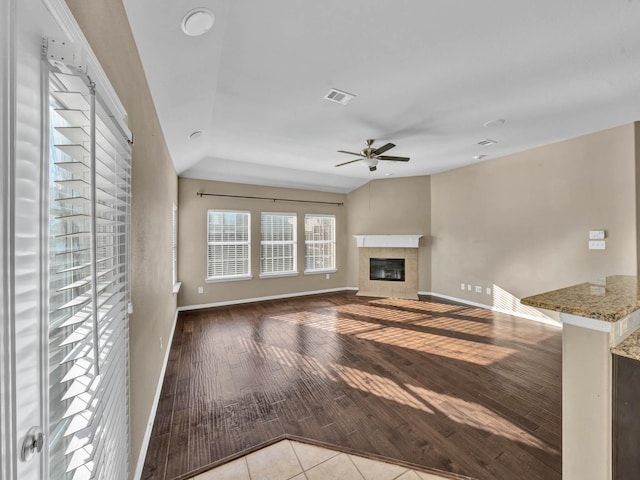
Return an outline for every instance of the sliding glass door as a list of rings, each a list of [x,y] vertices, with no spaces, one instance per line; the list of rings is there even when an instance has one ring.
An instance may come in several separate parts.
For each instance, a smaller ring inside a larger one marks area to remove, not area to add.
[[[0,120],[0,146],[2,153],[0,204],[3,216],[0,231],[2,282],[0,289],[0,393],[0,478],[8,480],[65,479],[88,479],[123,480],[129,478],[128,347],[129,247],[131,157],[128,130],[120,120],[127,114],[113,109],[115,95],[86,47],[71,43],[82,36],[63,0],[3,0],[0,7],[1,55],[0,88],[3,110]],[[77,58],[66,55],[69,48],[78,54]],[[86,69],[87,58],[93,63],[93,69]]]

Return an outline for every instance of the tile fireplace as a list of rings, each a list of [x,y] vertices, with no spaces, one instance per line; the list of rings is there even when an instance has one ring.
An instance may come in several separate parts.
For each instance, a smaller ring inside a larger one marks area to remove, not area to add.
[[[418,250],[419,240],[423,235],[355,235],[358,247],[358,274],[359,290],[357,295],[365,296],[388,297],[411,299],[418,299]]]

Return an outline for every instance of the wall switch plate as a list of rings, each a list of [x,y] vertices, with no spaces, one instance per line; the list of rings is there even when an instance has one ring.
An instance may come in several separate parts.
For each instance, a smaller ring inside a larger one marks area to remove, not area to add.
[[[588,244],[590,250],[605,250],[606,248],[606,240],[589,240]]]
[[[328,273],[327,272],[326,277],[327,280],[330,279],[330,274]]]
[[[198,293],[201,294],[203,293],[203,287],[201,286],[199,287],[198,288]]]
[[[465,290],[465,283],[461,283],[460,285],[460,289],[463,290]]]
[[[605,239],[605,231],[603,230],[590,230],[589,233],[589,239],[592,240],[600,240]]]
[[[467,290],[470,291],[472,290],[470,289],[472,289],[470,284],[467,285]]]
[[[486,287],[486,293],[487,295],[491,295],[492,291],[491,293],[492,289],[490,287]]]
[[[475,292],[478,293],[482,293],[482,287],[480,286],[476,286],[475,288]]]

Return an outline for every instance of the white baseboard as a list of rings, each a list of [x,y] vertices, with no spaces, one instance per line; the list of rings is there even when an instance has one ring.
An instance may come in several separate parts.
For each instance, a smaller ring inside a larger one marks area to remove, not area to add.
[[[178,311],[185,311],[224,306],[236,305],[271,300],[297,297],[344,291],[358,290],[358,287],[342,287],[338,288],[327,289],[303,292],[291,293],[269,296],[242,299],[217,302],[205,304],[194,305],[178,307]]]
[[[489,305],[471,301],[433,292],[418,292],[419,295],[429,295],[464,304],[490,310],[495,312],[502,313],[533,321],[544,324],[558,327],[562,327],[561,322],[545,317],[532,315]]]
[[[139,480],[141,477],[148,448],[159,401],[167,366],[173,338],[177,322],[179,310],[176,309],[170,334],[165,345],[165,353],[156,391],[144,436],[138,458],[135,472],[133,478],[135,480]]]
[[[343,287],[336,288],[294,293],[234,300],[187,306],[178,307],[178,312],[208,308],[243,304],[271,300],[288,298],[344,291],[358,291],[359,287]],[[468,305],[486,309],[496,312],[516,316],[520,318],[558,327],[561,327],[561,323],[555,320],[541,316],[537,316],[493,306],[433,292],[418,292],[419,295],[429,295]]]

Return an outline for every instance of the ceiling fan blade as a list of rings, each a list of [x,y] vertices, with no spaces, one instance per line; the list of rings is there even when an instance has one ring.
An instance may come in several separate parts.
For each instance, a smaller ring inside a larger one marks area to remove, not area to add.
[[[380,159],[378,160],[394,161],[398,161],[407,162],[411,159],[408,157],[386,156],[376,156],[375,158]]]
[[[356,159],[349,161],[339,164],[335,165],[335,167],[337,167],[361,161],[361,159]]]
[[[388,143],[378,148],[372,152],[372,155],[376,156],[385,152],[396,146],[396,145],[392,143]]]
[[[338,150],[339,153],[344,153],[348,154],[355,155],[362,157],[364,157],[365,156],[360,153],[351,152],[342,150]]]

